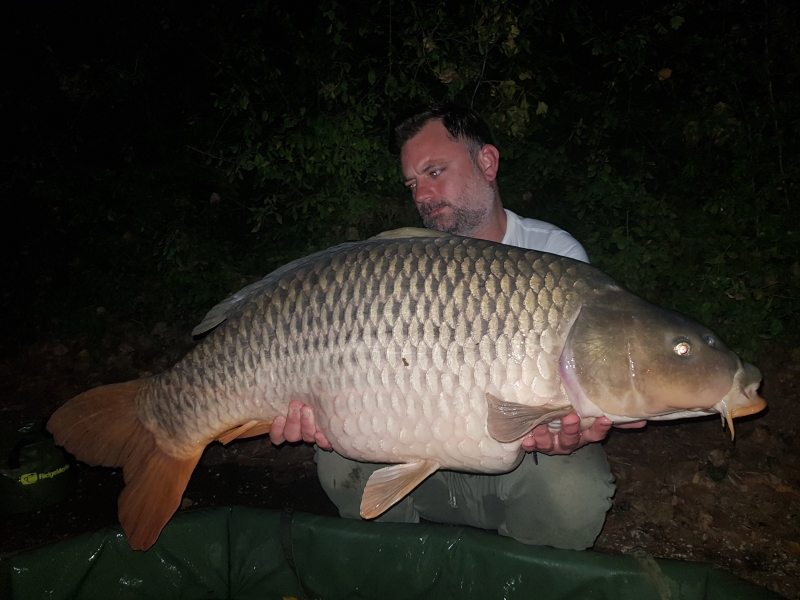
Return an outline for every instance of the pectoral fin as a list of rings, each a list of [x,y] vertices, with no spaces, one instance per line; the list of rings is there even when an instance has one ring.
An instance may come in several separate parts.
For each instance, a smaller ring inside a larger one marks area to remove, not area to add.
[[[377,470],[369,478],[363,494],[360,509],[361,518],[372,519],[379,516],[404,497],[429,476],[439,468],[438,462],[431,460],[422,460],[410,463],[399,464]]]
[[[565,416],[574,410],[570,404],[559,406],[531,406],[504,401],[487,392],[486,397],[488,405],[488,416],[487,425],[489,434],[499,442],[512,442],[526,435],[537,425]]]

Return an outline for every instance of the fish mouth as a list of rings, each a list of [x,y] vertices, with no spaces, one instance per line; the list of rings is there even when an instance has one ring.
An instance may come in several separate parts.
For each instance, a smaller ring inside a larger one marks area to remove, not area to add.
[[[730,413],[730,418],[735,418],[752,415],[760,411],[767,407],[766,401],[762,398],[757,396],[756,400],[751,406],[745,407],[741,407],[733,409]]]
[[[733,422],[734,418],[752,415],[761,411],[767,406],[766,401],[758,395],[757,391],[761,382],[761,373],[754,365],[747,363],[741,363],[739,369],[734,377],[732,388],[726,396],[714,407],[721,415],[723,426],[727,423],[731,433],[731,440],[736,436]]]

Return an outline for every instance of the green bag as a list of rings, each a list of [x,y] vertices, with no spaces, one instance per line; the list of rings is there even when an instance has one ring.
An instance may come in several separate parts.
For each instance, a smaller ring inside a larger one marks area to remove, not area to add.
[[[66,498],[72,489],[74,481],[73,472],[67,454],[55,445],[54,441],[41,422],[33,422],[20,425],[3,427],[0,431],[0,514],[7,515],[36,510],[52,505]]]
[[[300,600],[532,600],[779,600],[780,596],[708,565],[655,558],[646,555],[624,556],[527,546],[496,534],[469,528],[427,524],[382,523],[236,507],[177,514],[167,525],[156,544],[146,552],[131,550],[121,529],[110,528],[13,556],[0,562],[0,598],[15,600],[46,598],[50,600],[278,600],[293,598]]]

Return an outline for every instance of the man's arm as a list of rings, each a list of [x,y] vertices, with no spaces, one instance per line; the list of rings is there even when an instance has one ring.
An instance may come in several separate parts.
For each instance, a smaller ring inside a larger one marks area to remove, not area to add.
[[[602,417],[595,420],[591,427],[585,430],[580,430],[580,417],[575,413],[571,413],[561,419],[561,429],[555,433],[545,424],[533,429],[523,441],[522,448],[527,451],[535,451],[550,455],[561,454],[568,454],[589,443],[600,441],[606,437],[613,424],[609,419]],[[322,450],[331,450],[332,447],[322,431],[317,429],[312,409],[298,401],[292,401],[289,406],[287,417],[278,416],[272,424],[269,435],[273,444],[280,444],[285,441],[294,442],[315,442]],[[645,420],[617,426],[621,428],[640,428],[645,426]]]

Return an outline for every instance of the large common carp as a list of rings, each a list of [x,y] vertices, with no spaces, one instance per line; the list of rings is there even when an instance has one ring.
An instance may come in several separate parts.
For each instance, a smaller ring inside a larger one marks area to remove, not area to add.
[[[171,369],[149,378],[96,388],[71,399],[47,423],[57,442],[89,465],[123,466],[126,485],[119,499],[119,516],[133,549],[148,549],[177,508],[191,474],[207,444],[265,433],[291,400],[298,399],[314,408],[317,423],[337,452],[353,459],[397,464],[374,472],[365,490],[360,513],[367,519],[381,514],[439,468],[498,474],[513,469],[522,458],[521,438],[537,424],[576,411],[585,421],[604,415],[617,423],[642,419],[667,419],[720,413],[732,428],[732,418],[759,412],[766,404],[756,393],[762,376],[754,366],[742,363],[710,330],[679,314],[658,308],[623,290],[594,267],[571,259],[425,230],[397,230],[369,240],[341,245],[290,263],[213,308],[195,334],[217,328]]]

